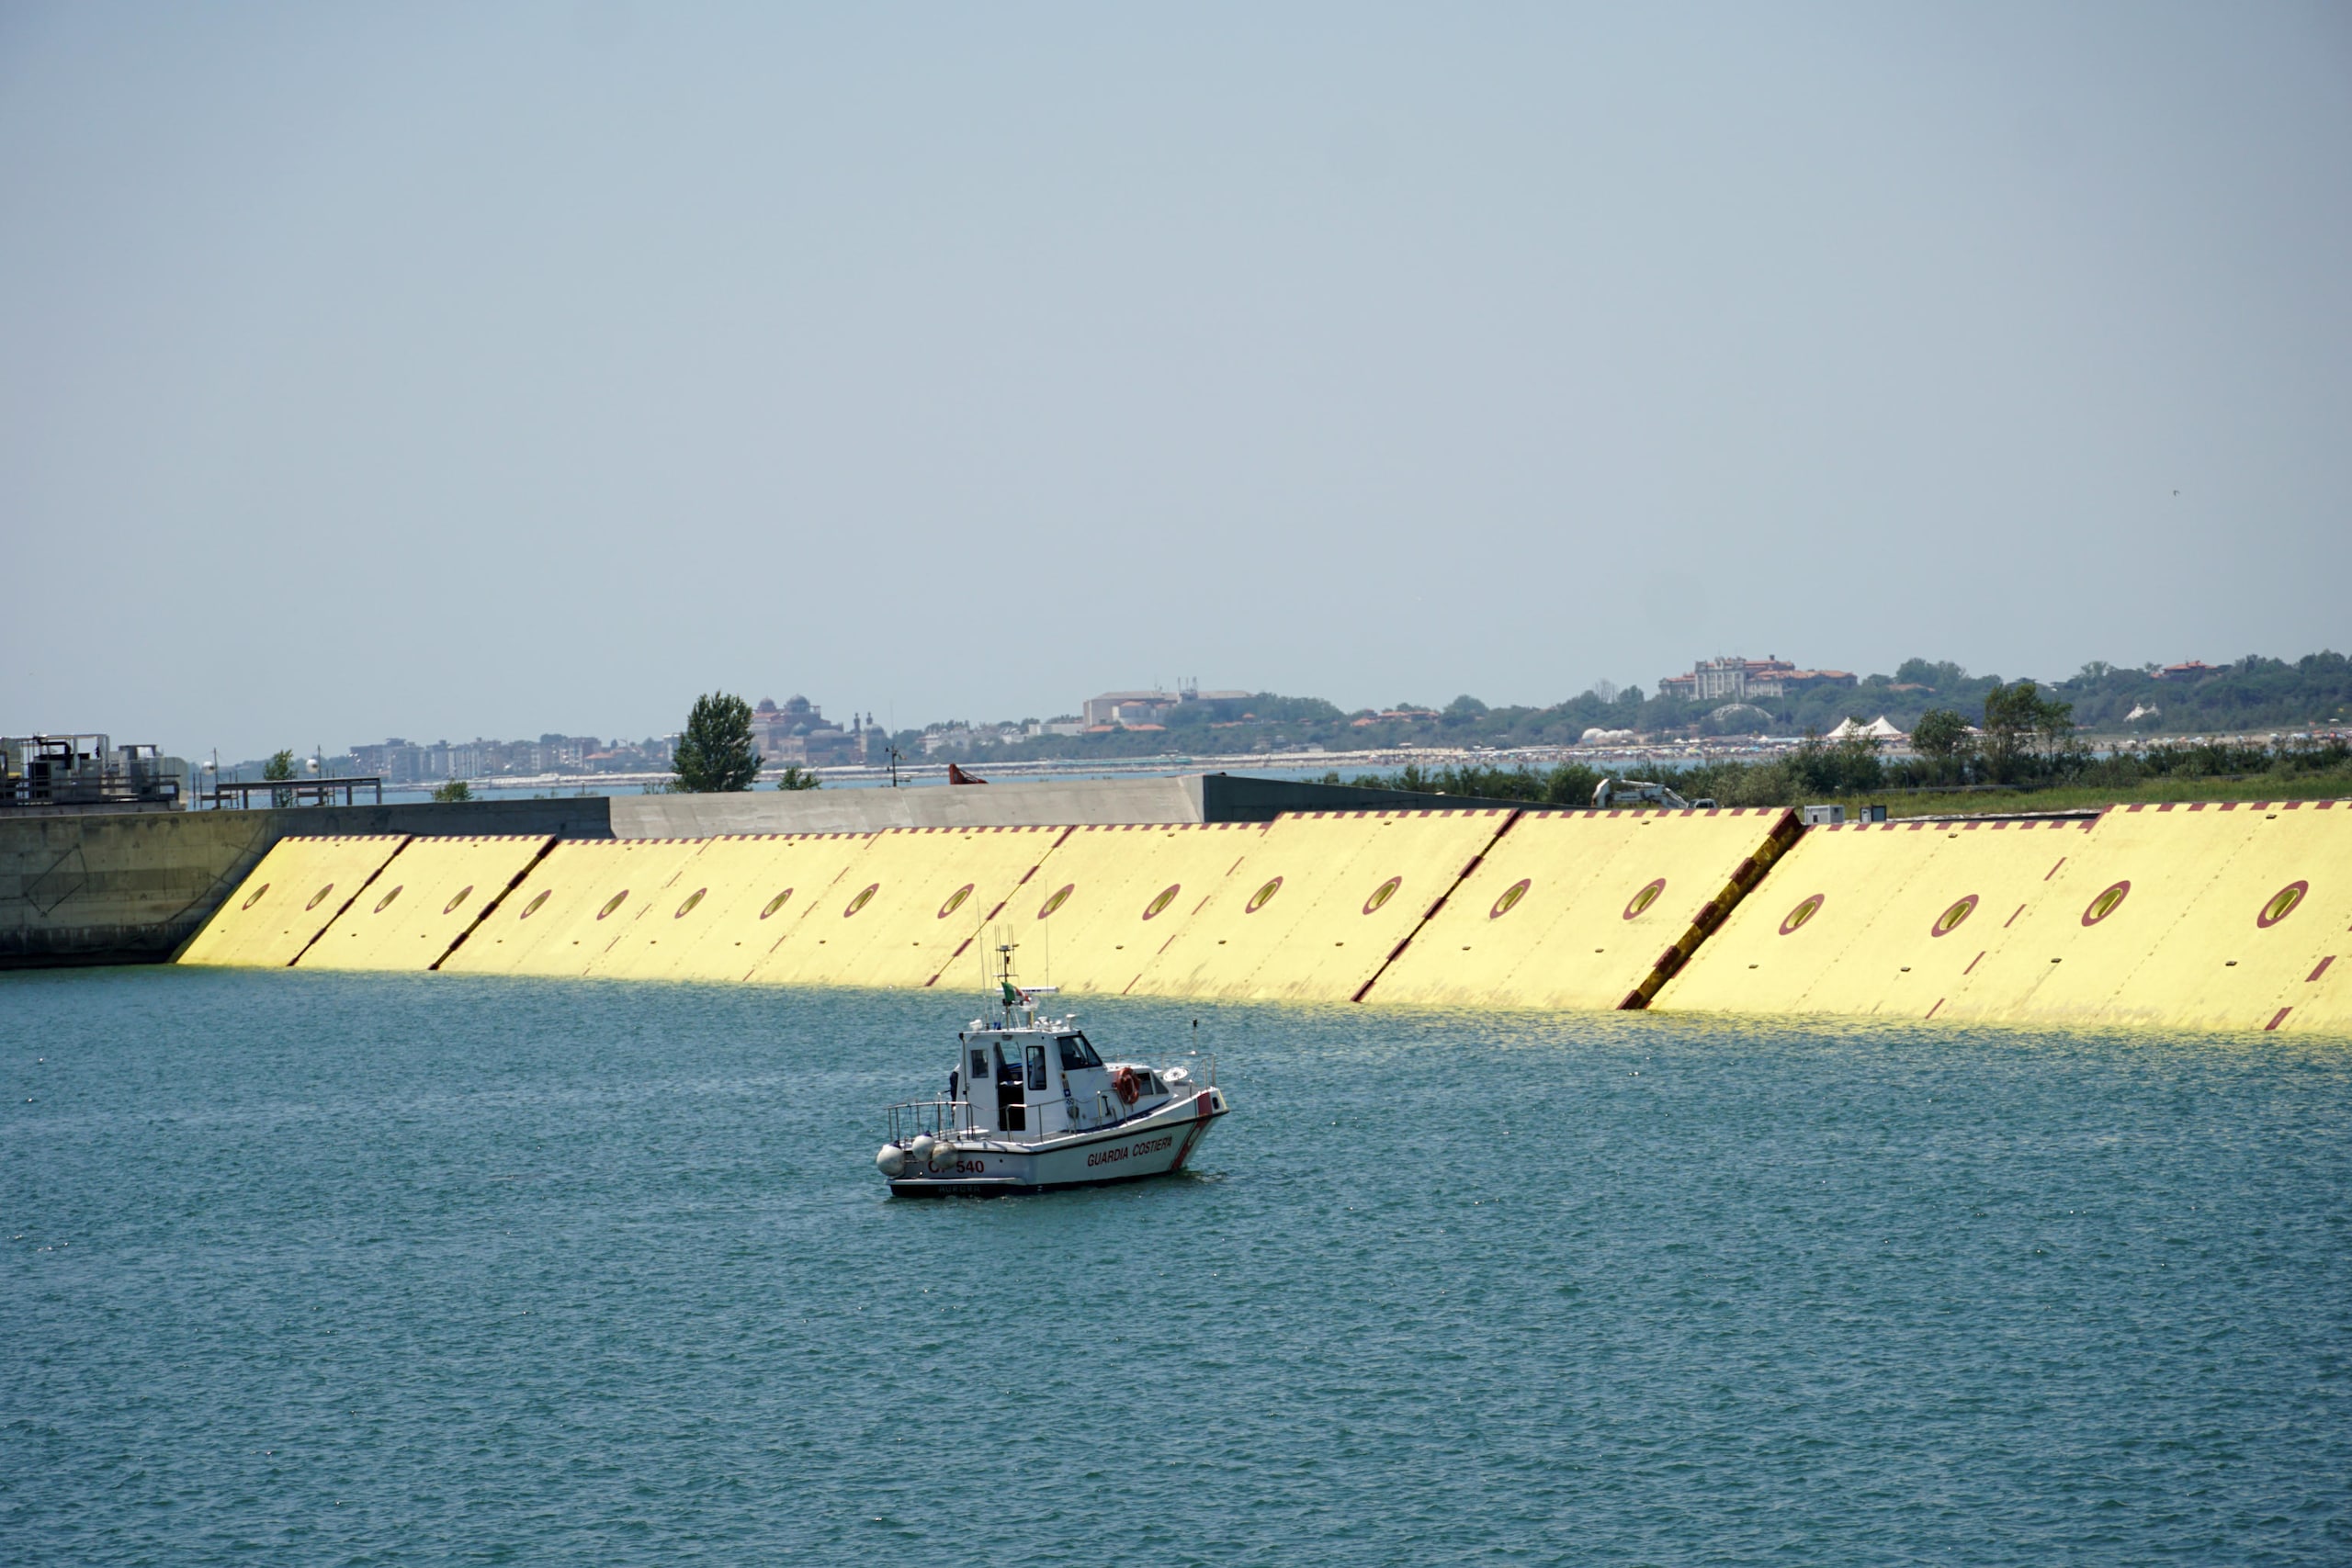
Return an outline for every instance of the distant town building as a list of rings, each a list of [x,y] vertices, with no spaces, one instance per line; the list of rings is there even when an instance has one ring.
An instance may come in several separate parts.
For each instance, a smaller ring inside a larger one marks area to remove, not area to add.
[[[1853,688],[1858,679],[1850,672],[1830,670],[1802,670],[1774,655],[1759,660],[1731,656],[1697,661],[1689,674],[1663,676],[1659,683],[1659,694],[1696,702],[1749,701],[1758,698],[1783,698],[1808,690],[1834,687]]]
[[[867,756],[867,730],[863,716],[854,714],[849,728],[825,719],[820,709],[802,695],[795,694],[781,705],[763,697],[754,709],[752,720],[753,739],[764,762],[802,766],[864,762]]]
[[[1182,682],[1173,694],[1164,690],[1105,692],[1083,704],[1081,730],[1122,725],[1127,728],[1159,727],[1170,711],[1181,705],[1199,701],[1247,701],[1253,694],[1242,691],[1226,690],[1200,691],[1196,682]]]
[[[2207,675],[2218,672],[2214,668],[2200,660],[2191,660],[2165,666],[2154,672],[2154,678],[2160,680],[2181,679],[2199,679]]]

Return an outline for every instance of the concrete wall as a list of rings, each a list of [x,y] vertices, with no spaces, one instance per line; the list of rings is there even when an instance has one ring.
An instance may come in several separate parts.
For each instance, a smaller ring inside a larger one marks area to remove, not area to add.
[[[892,829],[1272,821],[1284,812],[1480,807],[1514,804],[1419,793],[1220,774],[1076,781],[1026,780],[967,786],[834,789],[797,792],[770,790],[713,795],[616,796],[611,803],[613,834],[622,838],[702,838],[730,834],[869,832]]]

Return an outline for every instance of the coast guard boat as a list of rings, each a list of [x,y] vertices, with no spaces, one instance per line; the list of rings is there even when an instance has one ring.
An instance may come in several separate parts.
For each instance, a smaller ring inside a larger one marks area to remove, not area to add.
[[[1186,1066],[1104,1061],[1070,1015],[1053,1017],[1044,1008],[1057,988],[1013,984],[1009,944],[1000,947],[1000,978],[983,1015],[963,1031],[946,1099],[904,1102],[888,1108],[889,1137],[875,1159],[895,1195],[1034,1192],[1135,1179],[1181,1170],[1228,1106],[1214,1081],[1199,1084]]]

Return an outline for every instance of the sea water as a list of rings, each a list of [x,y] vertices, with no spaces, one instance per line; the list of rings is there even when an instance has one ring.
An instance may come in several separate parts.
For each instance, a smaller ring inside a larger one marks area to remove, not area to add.
[[[1483,1016],[1103,1001],[1080,1011],[1106,1055],[1215,1066],[1235,1108],[1180,1178],[1019,1200],[891,1200],[872,1165],[887,1101],[942,1092],[969,998],[639,985],[160,970],[17,975],[0,981],[0,1561],[31,1563],[1946,1563],[2346,1562],[2352,1534],[2352,1048],[2286,1041],[1709,1024],[1663,1016]]]

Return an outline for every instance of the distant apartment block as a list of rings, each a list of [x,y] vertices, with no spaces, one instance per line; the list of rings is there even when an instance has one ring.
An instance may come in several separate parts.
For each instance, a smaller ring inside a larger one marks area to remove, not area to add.
[[[1784,698],[1808,690],[1857,686],[1857,677],[1848,671],[1830,670],[1802,670],[1774,655],[1759,660],[1732,656],[1697,661],[1689,673],[1661,677],[1658,694],[1678,696],[1693,702],[1738,702],[1764,698]]]
[[[638,742],[549,733],[534,741],[482,739],[455,743],[443,740],[420,744],[395,736],[380,743],[351,747],[352,768],[357,774],[379,777],[391,785],[582,772],[641,773],[668,769],[673,757],[675,737],[648,738]]]

